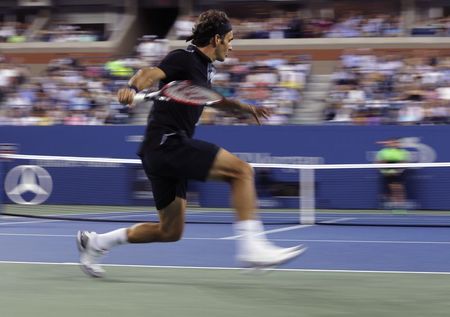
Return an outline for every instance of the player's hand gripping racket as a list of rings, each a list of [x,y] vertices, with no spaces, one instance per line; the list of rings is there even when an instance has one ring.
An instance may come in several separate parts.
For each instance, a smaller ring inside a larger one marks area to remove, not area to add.
[[[173,81],[165,85],[161,90],[153,92],[140,92],[135,95],[133,101],[133,105],[144,101],[153,100],[173,101],[184,104],[194,106],[210,106],[219,103],[224,100],[224,97],[218,93],[210,89],[193,84],[191,81],[186,80],[182,81]]]

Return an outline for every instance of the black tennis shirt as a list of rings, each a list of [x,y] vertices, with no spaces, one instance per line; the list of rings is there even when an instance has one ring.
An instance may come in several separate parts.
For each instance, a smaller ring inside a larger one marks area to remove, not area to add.
[[[170,52],[160,63],[157,67],[161,69],[166,74],[166,78],[160,82],[160,88],[171,81],[178,80],[189,80],[198,85],[211,88],[211,80],[214,70],[211,60],[196,47],[190,44],[186,49],[178,49]],[[148,119],[147,135],[157,130],[161,130],[165,132],[176,132],[180,131],[191,138],[194,133],[196,125],[203,111],[203,106],[191,106],[168,101],[155,101]]]

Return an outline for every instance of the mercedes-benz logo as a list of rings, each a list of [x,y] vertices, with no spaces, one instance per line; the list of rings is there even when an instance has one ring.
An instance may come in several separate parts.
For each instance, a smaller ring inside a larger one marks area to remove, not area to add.
[[[42,167],[34,165],[21,165],[15,167],[9,171],[5,179],[5,191],[8,197],[14,202],[18,204],[37,205],[46,201],[52,192],[53,184],[50,174]],[[27,193],[35,194],[31,200],[25,200],[23,195]]]

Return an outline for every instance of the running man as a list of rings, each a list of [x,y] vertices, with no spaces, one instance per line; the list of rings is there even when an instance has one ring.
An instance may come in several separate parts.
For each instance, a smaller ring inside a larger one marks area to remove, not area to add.
[[[193,139],[195,126],[202,112],[203,107],[193,107],[166,101],[155,101],[149,116],[145,137],[139,152],[145,172],[151,182],[156,206],[160,219],[160,223],[140,223],[128,228],[123,228],[101,234],[93,232],[79,231],[77,235],[77,242],[80,253],[80,265],[84,272],[93,277],[101,277],[104,271],[99,264],[102,256],[114,246],[127,243],[173,242],[182,238],[186,205],[186,186],[189,179],[204,181],[208,179],[228,182],[231,187],[232,204],[236,212],[237,221],[234,227],[239,238],[237,242],[237,260],[250,267],[278,265],[294,258],[304,252],[304,247],[281,248],[272,244],[265,238],[261,221],[256,217],[256,199],[253,170],[251,166],[226,150],[208,142]],[[233,34],[232,27],[226,14],[220,11],[210,10],[201,14],[188,41],[193,43],[184,50],[175,50],[169,53],[157,67],[144,68],[138,71],[129,81],[129,87],[118,90],[118,100],[123,104],[131,105],[136,93],[159,82],[160,87],[174,80],[189,80],[198,85],[210,87],[214,61],[224,61],[232,47]],[[266,118],[269,114],[266,109],[227,99],[215,107],[219,109],[251,114],[259,124],[261,118]]]

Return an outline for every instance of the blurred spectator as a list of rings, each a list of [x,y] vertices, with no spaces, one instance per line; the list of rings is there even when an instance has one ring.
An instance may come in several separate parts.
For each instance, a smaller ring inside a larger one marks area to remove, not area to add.
[[[175,32],[175,38],[179,40],[184,40],[189,37],[192,33],[192,30],[194,26],[196,18],[195,16],[184,15],[179,17],[178,17],[174,24]]]
[[[50,20],[50,23],[43,28],[36,31],[34,36],[28,40],[32,41],[55,42],[63,43],[68,42],[89,42],[102,41],[106,40],[106,34],[104,33],[105,25],[101,24],[68,23],[65,21],[60,19]]]
[[[146,66],[156,66],[157,64],[169,51],[168,42],[166,39],[158,39],[156,35],[146,35],[141,38],[139,45],[137,45],[136,50],[138,54],[138,58],[139,58],[144,62]]]
[[[410,33],[413,36],[450,36],[450,16],[442,17],[427,19],[416,21],[415,25],[411,28]]]
[[[26,37],[24,36],[27,26],[26,24],[14,21],[9,21],[11,22],[6,22],[0,23],[0,42],[19,43],[25,42],[26,41]]]
[[[400,25],[400,21],[398,16],[383,15],[381,14],[369,16],[365,15],[355,14],[347,17],[343,17],[331,26],[325,34],[326,37],[372,37],[395,36],[400,36],[402,32]]]

